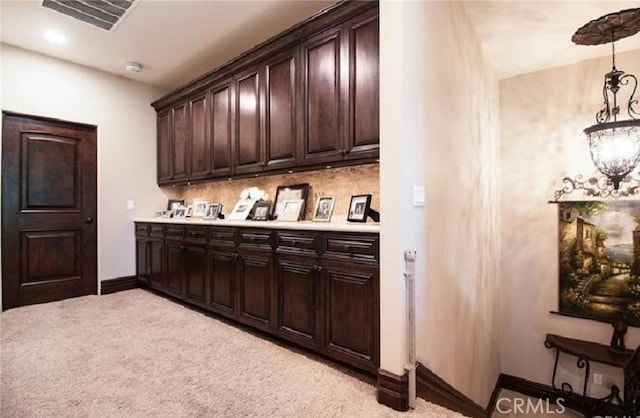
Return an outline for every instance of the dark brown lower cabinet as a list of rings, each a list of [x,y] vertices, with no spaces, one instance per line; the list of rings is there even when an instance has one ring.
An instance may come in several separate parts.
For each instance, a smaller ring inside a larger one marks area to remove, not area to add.
[[[279,230],[215,226],[136,223],[137,272],[140,283],[226,317],[270,333],[375,375],[379,364],[379,289],[378,234],[335,232]]]
[[[318,259],[295,256],[278,255],[276,272],[277,284],[277,334],[286,339],[297,343],[303,346],[315,349],[320,349],[321,320],[322,316],[320,310],[320,298],[323,288]]]

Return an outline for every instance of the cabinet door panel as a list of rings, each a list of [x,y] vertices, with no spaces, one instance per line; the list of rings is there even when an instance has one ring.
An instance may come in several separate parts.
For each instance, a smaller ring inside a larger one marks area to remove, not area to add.
[[[341,62],[340,31],[334,31],[319,39],[311,41],[303,46],[303,57],[305,65],[304,81],[305,89],[305,123],[304,150],[306,163],[317,163],[325,161],[331,161],[342,156],[343,143],[341,131],[341,84],[340,69]]]
[[[204,178],[209,172],[209,166],[210,142],[207,113],[207,103],[206,94],[190,101],[190,117],[191,147],[189,151],[190,165],[190,179]]]
[[[171,119],[172,113],[170,110],[158,114],[157,121],[157,179],[159,184],[162,183],[162,184],[170,182],[172,177],[172,151],[173,147],[171,133]]]
[[[261,155],[260,142],[261,138],[260,127],[260,97],[259,90],[260,74],[256,71],[237,79],[236,90],[236,127],[235,150],[235,173],[240,173],[253,172],[259,169],[261,161]]]
[[[166,247],[167,261],[167,270],[166,270],[168,290],[175,295],[182,296],[184,295],[184,277],[185,273],[184,266],[184,248],[181,244],[167,241]]]
[[[296,101],[295,88],[295,56],[293,50],[266,65],[266,90],[265,117],[266,127],[265,150],[266,169],[274,169],[286,167],[296,164],[296,132],[295,105]]]
[[[183,180],[187,178],[187,147],[188,141],[187,137],[188,133],[187,120],[187,105],[185,104],[175,107],[173,110],[173,168],[173,180]]]
[[[232,103],[232,98],[230,82],[226,82],[212,89],[211,98],[211,125],[212,151],[211,155],[212,163],[212,173],[215,175],[221,175],[230,174],[232,170],[232,113],[231,109]]]
[[[150,261],[149,248],[149,241],[146,239],[136,238],[136,272],[138,281],[142,283],[147,283],[149,280]]]
[[[165,281],[165,277],[163,273],[164,265],[164,246],[163,241],[159,241],[151,240],[149,243],[149,254],[151,258],[149,265],[150,270],[149,273],[149,283],[162,288],[166,288],[167,286]]]
[[[200,304],[205,304],[206,268],[205,263],[206,251],[204,247],[196,247],[188,246],[185,250],[186,295],[187,299]]]
[[[377,15],[367,17],[363,22],[361,18],[350,25],[349,30],[350,85],[349,104],[350,115],[349,122],[350,126],[349,139],[349,158],[368,157],[377,157],[379,145],[379,23]]]
[[[369,370],[375,372],[379,363],[379,323],[377,318],[379,314],[378,301],[378,267],[369,267],[344,264],[325,265],[325,331],[323,351],[335,358]]]
[[[236,277],[239,282],[239,320],[243,322],[264,330],[271,329],[271,320],[272,270],[271,253],[247,253],[245,252],[240,254],[240,258],[237,264],[237,273]]]
[[[214,249],[209,251],[209,272],[210,288],[209,302],[211,309],[228,317],[233,317],[235,313],[235,293],[234,270],[235,263],[234,258],[234,253],[230,251],[216,250]]]
[[[283,337],[309,347],[314,348],[319,347],[318,334],[319,328],[317,310],[319,303],[318,297],[319,281],[318,275],[314,268],[313,259],[304,261],[279,257],[277,264],[277,322],[278,334]]]

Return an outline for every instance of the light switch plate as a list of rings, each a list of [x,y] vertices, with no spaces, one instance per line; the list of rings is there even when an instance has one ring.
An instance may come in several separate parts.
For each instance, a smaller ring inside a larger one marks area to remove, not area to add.
[[[425,206],[425,190],[424,186],[414,185],[413,186],[413,206],[416,207],[421,207]]]
[[[135,210],[135,204],[134,200],[127,200],[126,205],[126,207],[128,211],[132,211]]]

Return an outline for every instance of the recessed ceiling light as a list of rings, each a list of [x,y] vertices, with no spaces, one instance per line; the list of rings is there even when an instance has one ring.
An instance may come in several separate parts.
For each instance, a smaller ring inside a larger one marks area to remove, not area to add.
[[[48,30],[44,32],[44,36],[49,42],[60,45],[66,43],[67,39],[65,35],[64,35],[60,32],[56,30]]]

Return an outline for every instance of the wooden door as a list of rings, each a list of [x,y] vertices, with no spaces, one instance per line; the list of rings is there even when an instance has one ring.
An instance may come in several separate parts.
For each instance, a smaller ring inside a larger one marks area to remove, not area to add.
[[[158,184],[166,184],[171,182],[172,178],[172,155],[173,145],[171,132],[173,127],[171,125],[172,113],[171,109],[158,114],[157,119],[157,178]]]
[[[172,181],[183,181],[187,180],[188,170],[188,103],[183,103],[173,108],[172,131]]]
[[[303,75],[304,95],[304,130],[303,139],[304,163],[310,164],[339,161],[346,152],[343,137],[343,109],[342,99],[345,95],[346,90],[342,66],[343,57],[340,27],[326,32],[304,43],[301,48],[304,71]]]
[[[97,142],[96,127],[14,114],[3,112],[2,164],[2,259],[3,309],[97,293],[97,167]]]
[[[186,286],[185,293],[187,299],[198,304],[205,305],[206,269],[206,248],[203,246],[197,246],[187,245],[184,250],[185,281]]]
[[[149,249],[150,241],[145,237],[136,237],[136,273],[138,281],[145,284],[149,282],[150,268],[151,258]]]
[[[164,244],[163,240],[151,239],[148,243],[148,256],[150,259],[148,262],[148,276],[147,278],[148,282],[157,287],[164,289],[167,287],[166,280],[163,273],[164,267]]]
[[[347,126],[347,158],[351,159],[366,158],[378,158],[379,152],[379,28],[378,9],[369,12],[347,23],[349,50],[349,95]]]
[[[212,247],[209,251],[209,296],[208,301],[210,308],[214,311],[230,318],[236,317],[235,306],[236,306],[235,299],[236,292],[235,287],[235,263],[238,256],[232,249]]]
[[[296,112],[297,108],[296,79],[297,55],[295,49],[284,52],[266,63],[265,68],[265,148],[264,170],[280,169],[296,165],[298,157],[297,152]]]
[[[167,290],[174,295],[184,297],[185,268],[185,257],[184,259],[185,249],[181,241],[167,240],[165,245],[166,257],[166,266]]]
[[[189,131],[190,133],[188,142],[189,170],[188,180],[193,180],[206,178],[209,174],[210,170],[210,134],[208,114],[208,103],[207,94],[204,93],[190,100],[189,109]]]
[[[238,319],[242,322],[263,330],[270,330],[272,321],[271,319],[272,309],[271,303],[272,299],[272,256],[271,252],[252,251],[246,251],[238,250],[239,256],[236,266],[236,280],[238,280],[239,296],[239,314]]]
[[[277,309],[276,319],[277,323],[277,331],[280,336],[310,348],[319,348],[320,321],[321,317],[318,313],[320,302],[321,287],[318,260],[314,258],[279,255],[277,259],[276,269]]]
[[[249,173],[253,173],[259,170],[264,164],[262,159],[261,142],[261,111],[260,94],[261,74],[259,69],[254,69],[236,78],[235,90],[236,94],[235,101],[236,101],[235,112],[235,154],[234,158],[235,166],[235,174]]]
[[[379,362],[379,308],[378,304],[379,280],[379,270],[377,266],[369,266],[352,263],[323,261],[324,291],[324,331],[322,351],[333,358],[343,361],[372,372],[376,372]]]
[[[225,81],[212,88],[211,93],[211,166],[211,173],[215,176],[230,175],[233,169],[232,144],[232,107],[233,105],[231,81]]]

